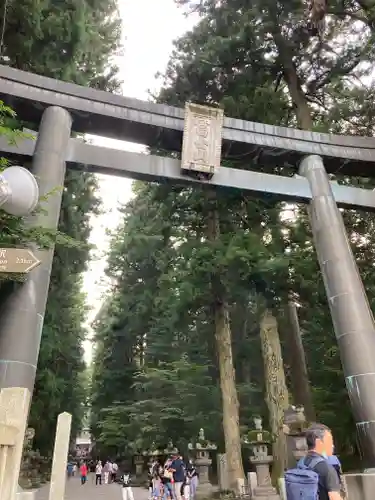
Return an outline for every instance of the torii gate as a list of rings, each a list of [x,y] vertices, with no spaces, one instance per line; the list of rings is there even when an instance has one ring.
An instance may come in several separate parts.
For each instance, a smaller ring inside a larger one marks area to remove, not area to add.
[[[375,467],[375,331],[374,320],[337,205],[375,210],[375,193],[371,190],[344,187],[330,182],[327,173],[339,171],[347,175],[371,177],[375,175],[375,139],[367,137],[338,136],[272,126],[223,117],[221,111],[193,105],[188,106],[186,116],[182,109],[127,98],[39,76],[0,65],[0,97],[16,111],[20,119],[36,123],[41,120],[37,141],[24,141],[15,147],[0,139],[0,150],[15,157],[32,157],[33,173],[38,178],[41,195],[64,183],[65,164],[73,168],[82,168],[82,164],[91,171],[120,175],[146,180],[195,183],[211,187],[222,186],[251,192],[260,197],[273,195],[279,199],[310,202],[309,214],[317,252],[341,357],[347,387],[357,427],[362,453],[367,467]],[[0,388],[24,388],[28,396],[22,411],[25,424],[34,383],[53,254],[52,250],[37,253],[43,264],[30,273],[26,282],[17,289],[2,308],[0,330]],[[89,133],[126,140],[179,152],[183,141],[182,161],[164,157],[131,153],[94,146],[70,137],[71,131]],[[301,175],[294,178],[220,167],[220,148],[224,155],[245,155],[254,164],[288,165]],[[48,200],[47,214],[38,214],[35,224],[56,229],[61,203],[61,193],[57,193]]]

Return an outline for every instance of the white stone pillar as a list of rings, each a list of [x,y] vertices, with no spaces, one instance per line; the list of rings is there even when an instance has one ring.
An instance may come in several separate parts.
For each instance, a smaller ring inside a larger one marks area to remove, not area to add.
[[[28,411],[31,398],[31,394],[29,390],[25,388],[10,387],[0,390],[0,500],[15,500],[18,488],[18,481],[24,441]]]
[[[58,417],[56,431],[52,469],[49,496],[49,500],[64,500],[67,471],[67,461],[69,449],[72,415],[66,412],[63,412]]]

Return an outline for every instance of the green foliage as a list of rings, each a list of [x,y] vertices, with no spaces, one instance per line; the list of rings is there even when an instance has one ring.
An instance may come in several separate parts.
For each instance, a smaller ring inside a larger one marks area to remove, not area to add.
[[[50,454],[52,450],[57,414],[66,410],[73,414],[72,437],[79,431],[87,404],[87,380],[82,375],[85,368],[83,360],[83,341],[87,333],[85,327],[87,308],[82,290],[82,274],[86,269],[90,251],[88,240],[91,228],[91,217],[97,215],[99,208],[97,178],[83,170],[79,172],[67,171],[64,187],[56,185],[56,189],[64,189],[58,233],[29,230],[23,220],[0,216],[2,244],[13,245],[32,240],[43,246],[56,242],[49,296],[44,324],[35,391],[29,424],[36,429],[35,445],[44,454]],[[119,83],[116,77],[117,69],[113,64],[112,57],[118,48],[120,39],[120,23],[115,0],[73,0],[36,2],[32,0],[22,0],[8,3],[7,9],[0,8],[1,13],[7,12],[2,55],[10,66],[39,74],[105,90],[118,91]],[[32,123],[27,126],[35,130],[38,125]],[[21,137],[17,131],[10,139]],[[7,118],[14,118],[8,110]]]
[[[17,244],[21,245],[30,240],[30,231],[25,224],[23,218],[12,216],[1,210],[0,213],[0,245],[7,247]],[[9,107],[5,105],[3,101],[0,101],[0,135],[5,137],[10,144],[17,144],[17,140],[25,139],[28,136],[19,130],[15,129],[12,123],[8,123],[10,119],[14,119],[16,116],[15,112]],[[11,163],[6,157],[0,157],[0,171],[11,165]],[[8,278],[6,274],[5,275],[0,273],[0,280]]]
[[[300,318],[318,418],[333,428],[339,452],[344,459],[358,461],[354,429],[339,356],[320,273],[304,208],[266,199],[259,201],[242,192],[218,192],[214,207],[201,189],[135,184],[133,200],[123,209],[123,220],[113,237],[107,273],[114,281],[112,293],[107,298],[107,308],[96,328],[97,346],[94,369],[93,405],[94,411],[93,431],[100,444],[119,445],[123,451],[155,441],[164,444],[170,436],[182,442],[195,434],[197,427],[205,426],[208,438],[223,446],[218,369],[215,348],[211,285],[213,273],[220,275],[221,294],[229,304],[241,423],[246,428],[252,415],[260,413],[266,418],[263,397],[263,370],[259,341],[259,318],[265,305],[279,315],[292,289],[300,305]],[[357,2],[332,2],[323,43],[319,42],[308,29],[301,3],[293,0],[252,2],[202,0],[181,2],[200,12],[201,20],[195,28],[177,41],[158,100],[182,107],[185,100],[224,106],[226,115],[270,124],[292,126],[301,121],[300,109],[312,117],[315,130],[362,135],[374,135],[373,83],[368,83],[374,56],[372,13],[363,8],[363,20],[357,18]],[[374,216],[347,209],[343,214],[350,239],[371,304],[374,308]],[[257,160],[249,161],[245,147],[242,157],[231,158],[230,150],[222,152],[229,166],[288,175],[296,171],[296,165],[266,163],[261,150]],[[220,237],[213,242],[208,240],[205,227],[213,207],[219,215]],[[335,178],[341,183],[373,188],[368,179],[342,178],[338,170]],[[109,361],[112,355],[116,358],[116,370]],[[126,383],[119,387],[126,374]]]

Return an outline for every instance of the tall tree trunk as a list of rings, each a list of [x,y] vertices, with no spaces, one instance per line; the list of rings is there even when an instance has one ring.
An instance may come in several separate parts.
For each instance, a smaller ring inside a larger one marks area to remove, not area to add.
[[[288,87],[289,93],[296,110],[296,116],[300,129],[311,130],[313,126],[311,111],[305,96],[300,80],[298,76],[290,47],[284,38],[281,32],[277,17],[274,12],[271,12],[271,17],[274,23],[273,37],[278,49],[279,57],[282,67],[284,79]]]
[[[306,416],[308,421],[315,421],[315,415],[311,389],[308,377],[307,367],[305,353],[303,347],[296,304],[292,299],[293,293],[291,291],[287,302],[281,310],[278,318],[279,334],[281,332],[281,338],[285,340],[286,346],[284,352],[289,369],[289,373],[293,398],[292,399],[293,403],[304,406]],[[277,230],[273,232],[273,237],[280,247],[283,253],[287,252],[288,245],[284,237],[282,230]],[[289,282],[290,267],[284,275],[285,282]]]
[[[228,477],[230,489],[237,490],[237,479],[244,479],[244,472],[242,460],[240,431],[239,422],[239,405],[236,385],[232,351],[232,343],[228,304],[225,297],[225,289],[220,276],[220,272],[214,272],[211,277],[211,288],[213,299],[213,308],[215,323],[215,333],[216,345],[219,363],[221,392],[222,396],[223,418],[223,425],[225,444],[225,451],[227,456],[228,470]],[[210,192],[208,196],[209,212],[207,224],[207,237],[209,241],[214,242],[220,237],[220,231],[219,216],[216,204],[216,193]]]
[[[282,477],[288,463],[288,457],[286,437],[283,431],[284,411],[288,406],[289,400],[287,387],[285,377],[277,320],[270,310],[266,309],[261,319],[260,326],[260,334],[265,375],[266,395],[266,401],[269,413],[271,431],[274,439],[273,446],[273,452],[274,462],[272,475],[274,480]]]
[[[288,324],[289,328],[286,329],[288,350],[289,365],[290,365],[293,396],[293,401],[296,405],[300,405],[304,407],[307,420],[310,422],[316,421],[316,415],[314,409],[311,388],[308,376],[306,359],[303,346],[296,305],[293,301],[289,301],[287,306],[288,320]]]
[[[290,327],[289,334],[290,347],[294,354],[291,364],[292,377],[295,390],[295,394],[304,406],[307,418],[312,420],[316,419],[312,401],[312,397],[307,373],[306,360],[301,339],[297,313],[294,304],[288,303],[288,316]],[[276,21],[274,33],[274,39],[279,51],[279,57],[282,64],[284,78],[287,84],[290,96],[295,107],[298,124],[303,129],[308,130],[312,130],[313,126],[312,114],[295,67],[292,54],[289,47],[281,33],[278,25]]]

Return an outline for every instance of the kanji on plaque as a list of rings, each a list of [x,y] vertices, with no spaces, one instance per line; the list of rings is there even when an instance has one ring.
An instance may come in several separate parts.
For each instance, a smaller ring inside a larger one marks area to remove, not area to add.
[[[220,167],[221,151],[221,138],[223,119],[223,111],[219,109],[188,103],[185,109],[185,122],[182,153],[182,170],[188,173],[190,171],[203,173],[210,177],[214,174],[216,168]]]

